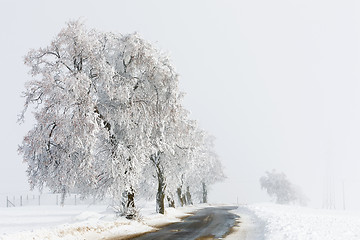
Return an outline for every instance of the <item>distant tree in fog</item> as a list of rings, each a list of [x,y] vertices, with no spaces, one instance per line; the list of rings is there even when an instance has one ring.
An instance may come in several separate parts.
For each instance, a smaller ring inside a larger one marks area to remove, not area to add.
[[[260,182],[261,188],[266,190],[270,197],[274,198],[277,203],[281,204],[285,204],[296,203],[302,205],[306,205],[307,199],[298,186],[294,185],[289,181],[284,173],[277,173],[275,169],[270,172],[266,171],[265,176],[260,177]]]

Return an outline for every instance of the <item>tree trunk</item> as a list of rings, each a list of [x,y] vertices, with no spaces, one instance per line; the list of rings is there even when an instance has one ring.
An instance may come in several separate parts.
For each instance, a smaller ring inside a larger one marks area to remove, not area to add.
[[[158,154],[153,154],[151,157],[151,161],[153,162],[156,168],[158,183],[158,188],[156,196],[156,212],[162,214],[166,213],[165,212],[165,207],[164,203],[165,195],[166,183],[164,173],[160,163],[160,156],[161,152],[156,153]]]
[[[191,198],[191,194],[189,188],[189,186],[187,186],[186,197],[187,204],[192,205],[193,205],[192,199]]]
[[[181,197],[181,187],[178,187],[176,192],[177,192],[178,199],[181,207],[185,206],[184,205],[184,203]]]
[[[135,194],[132,188],[129,189],[131,190],[127,192],[127,196],[126,211],[126,218],[129,219],[133,219],[136,215],[135,202],[134,200]]]
[[[203,196],[202,203],[207,203],[207,193],[208,195],[207,191],[207,187],[205,183],[203,181],[202,186],[202,196],[203,194],[202,198]]]
[[[187,204],[186,198],[184,194],[182,194],[182,192],[181,187],[178,187],[177,189],[177,193],[180,204],[181,208],[182,207]]]
[[[165,188],[166,188],[163,174],[160,170],[158,173],[158,189],[156,197],[156,212],[159,213],[164,214],[165,210],[164,202],[165,194]]]
[[[173,198],[169,196],[167,196],[168,204],[169,207],[175,208],[175,202]]]

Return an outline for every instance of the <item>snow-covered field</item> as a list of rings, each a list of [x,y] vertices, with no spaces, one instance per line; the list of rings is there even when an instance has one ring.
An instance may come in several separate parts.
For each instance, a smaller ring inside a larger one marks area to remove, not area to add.
[[[143,204],[141,210],[141,219],[137,221],[131,221],[121,217],[117,218],[112,210],[105,205],[52,206],[33,206],[10,208],[0,208],[0,240],[17,240],[32,239],[36,240],[71,239],[108,239],[112,237],[136,234],[154,230],[162,225],[179,221],[184,217],[206,205],[173,209],[168,208],[165,215],[155,214],[153,204]],[[268,203],[242,205],[232,212],[240,215],[238,225],[226,239],[231,240],[237,239],[248,240],[360,240],[360,214],[351,212],[331,210],[323,210],[292,206],[280,205]]]
[[[240,221],[244,223],[238,227],[237,232],[226,239],[241,239],[286,240],[360,240],[360,214],[350,212],[335,210],[324,210],[301,207],[281,205],[266,203],[240,206],[235,212],[241,216]]]
[[[187,207],[167,210],[165,215],[156,214],[153,205],[144,205],[140,212],[142,218],[138,221],[131,221],[121,217],[117,218],[113,211],[104,205],[86,206],[88,205],[68,206],[61,207],[59,206],[33,206],[10,208],[0,208],[0,240],[23,240],[27,239],[40,240],[69,239],[73,240],[78,239],[84,239],[88,240],[95,239],[105,239],[116,236],[129,235],[141,233],[153,230],[162,225],[174,222],[180,221],[180,218],[187,216],[191,212],[196,211],[200,207]]]

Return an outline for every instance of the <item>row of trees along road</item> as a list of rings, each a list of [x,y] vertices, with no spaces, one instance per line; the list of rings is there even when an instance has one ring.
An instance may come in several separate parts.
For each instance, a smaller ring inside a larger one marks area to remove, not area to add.
[[[182,95],[178,87],[178,76],[167,57],[136,34],[125,35],[89,30],[79,21],[69,22],[48,47],[30,51],[25,58],[25,64],[31,68],[32,79],[27,81],[24,93],[25,106],[19,120],[24,121],[24,115],[28,107],[32,106],[36,124],[25,136],[18,150],[28,166],[27,173],[31,187],[41,189],[45,186],[55,193],[62,193],[62,202],[69,193],[78,193],[85,197],[91,196],[99,198],[110,197],[116,200],[122,208],[122,212],[129,218],[136,216],[135,198],[141,197],[152,198],[156,197],[156,211],[164,214],[164,200],[168,201],[170,206],[181,205],[191,203],[194,196],[203,202],[207,202],[207,190],[209,185],[224,178],[221,164],[213,150],[213,139],[197,126],[196,122],[190,119],[188,111],[181,104]]]

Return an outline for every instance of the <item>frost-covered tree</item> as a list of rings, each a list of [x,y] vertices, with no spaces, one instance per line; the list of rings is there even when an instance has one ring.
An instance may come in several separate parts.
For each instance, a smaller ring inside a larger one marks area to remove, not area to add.
[[[25,137],[19,150],[28,166],[28,173],[31,186],[41,188],[45,185],[55,192],[62,193],[63,199],[68,192],[75,190],[85,195],[91,194],[102,197],[108,194],[118,198],[125,195],[127,199],[127,207],[134,208],[134,196],[139,181],[142,163],[150,156],[153,138],[150,137],[153,131],[152,110],[149,105],[155,94],[150,90],[156,79],[159,83],[168,76],[160,75],[170,67],[163,64],[163,59],[156,59],[159,55],[157,51],[135,34],[125,36],[88,30],[80,22],[70,22],[67,27],[60,32],[50,46],[29,52],[25,59],[25,63],[30,66],[33,79],[26,83],[25,100],[25,109],[20,119],[24,118],[24,113],[29,105],[34,105],[36,125]],[[159,91],[166,91],[159,86]]]
[[[197,143],[191,155],[192,161],[189,162],[187,171],[185,171],[184,176],[183,191],[186,191],[185,196],[188,196],[191,192],[201,203],[206,203],[208,196],[208,187],[216,182],[223,181],[225,177],[221,163],[217,155],[214,151],[214,137],[210,136],[205,132],[199,129],[198,129],[192,134],[194,143]],[[187,203],[187,198],[185,198],[185,203]]]
[[[225,179],[225,175],[223,171],[222,165],[217,154],[215,153],[214,148],[214,142],[215,138],[204,133],[204,141],[201,149],[199,155],[199,172],[200,180],[197,185],[198,192],[201,192],[201,203],[207,203],[208,199],[208,190],[209,186],[217,182],[221,181]]]
[[[180,179],[185,176],[196,175],[189,166],[194,166],[199,157],[189,157],[203,151],[205,142],[200,138],[194,138],[193,133],[197,131],[196,123],[190,120],[187,112],[181,105],[181,94],[178,88],[178,76],[165,55],[135,34],[124,35],[88,30],[77,20],[68,24],[47,47],[29,51],[24,63],[29,66],[33,78],[26,83],[25,98],[25,108],[19,119],[24,120],[24,114],[29,106],[33,106],[36,123],[24,138],[19,150],[28,166],[27,171],[31,188],[37,187],[41,189],[45,186],[57,193],[61,193],[63,202],[66,195],[73,191],[81,194],[85,197],[91,195],[100,198],[108,196],[120,201],[128,218],[135,215],[135,198],[138,193],[150,195],[156,191],[157,212],[164,213],[164,196],[174,202],[174,189],[178,187]],[[148,181],[147,185],[155,185],[153,189],[143,190],[141,184],[154,176],[157,181]],[[202,157],[203,165],[213,165],[211,158],[207,161]]]
[[[172,150],[177,134],[178,129],[174,127],[179,117],[177,113],[181,106],[179,100],[178,77],[166,56],[141,39],[137,37],[136,45],[132,47],[133,51],[130,58],[128,66],[132,67],[128,72],[137,80],[133,92],[133,101],[131,105],[139,105],[137,112],[141,114],[138,118],[134,119],[137,128],[141,130],[136,136],[143,140],[146,145],[147,152],[144,156],[151,163],[158,182],[156,199],[157,205],[157,212],[164,213],[164,192],[166,185],[164,173],[168,164],[165,156]],[[148,168],[145,174],[151,172]]]
[[[155,171],[157,182],[157,191],[156,195],[158,212],[164,213],[165,203],[164,204],[165,197],[168,201],[170,206],[174,207],[175,204],[174,193],[179,180],[183,172],[187,171],[188,167],[190,164],[191,159],[188,157],[195,147],[197,143],[190,141],[192,132],[195,126],[195,122],[188,119],[188,112],[179,105],[174,105],[174,108],[172,109],[171,118],[168,122],[164,122],[165,126],[162,135],[161,144],[157,154],[153,154],[150,159]]]
[[[270,197],[275,198],[276,203],[282,204],[297,203],[302,205],[306,205],[306,197],[302,193],[299,187],[295,186],[289,181],[284,173],[277,173],[274,169],[270,172],[266,171],[265,176],[260,178],[260,182],[261,188],[266,190]]]
[[[24,138],[23,144],[18,149],[23,155],[24,161],[28,163],[28,174],[31,187],[37,186],[41,189],[45,185],[55,192],[62,194],[62,201],[67,193],[81,185],[90,185],[95,176],[92,167],[97,158],[93,152],[98,144],[98,136],[103,135],[105,131],[101,121],[99,121],[100,115],[97,111],[96,96],[92,77],[94,68],[101,69],[102,62],[97,60],[100,50],[97,33],[92,32],[86,33],[76,24],[70,23],[66,29],[62,30],[49,47],[30,51],[24,61],[31,69],[31,74],[34,78],[26,83],[26,90],[24,94],[26,99],[24,113],[19,117],[23,120],[24,114],[29,105],[34,105],[36,125]],[[100,73],[105,75],[104,71]]]

